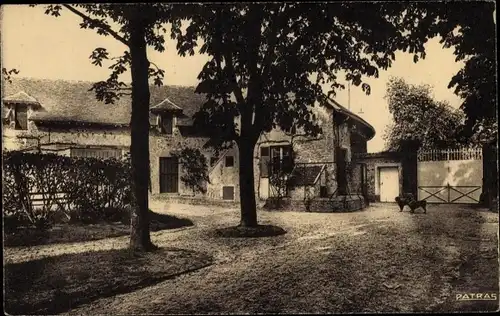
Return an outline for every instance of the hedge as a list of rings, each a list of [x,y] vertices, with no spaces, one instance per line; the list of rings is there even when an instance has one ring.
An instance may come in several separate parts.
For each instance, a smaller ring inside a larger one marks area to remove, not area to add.
[[[12,151],[5,152],[3,158],[4,216],[19,223],[41,227],[49,225],[55,220],[53,215],[62,214],[69,219],[85,222],[94,222],[105,217],[112,216],[115,210],[121,210],[130,204],[132,195],[130,158],[120,159],[76,158],[52,154],[30,153]],[[35,198],[39,199],[41,203],[37,205]]]

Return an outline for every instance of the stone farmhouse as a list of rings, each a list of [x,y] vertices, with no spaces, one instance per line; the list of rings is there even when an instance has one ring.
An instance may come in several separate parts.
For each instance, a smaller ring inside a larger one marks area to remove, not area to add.
[[[105,104],[96,100],[90,82],[19,78],[14,78],[11,83],[5,83],[2,93],[3,143],[4,150],[39,150],[75,157],[121,157],[128,152],[130,144],[130,97],[123,97],[114,104]],[[376,133],[371,125],[330,98],[322,107],[313,107],[323,131],[321,135],[313,138],[298,134],[292,135],[277,130],[261,135],[254,152],[255,185],[257,198],[264,200],[277,195],[278,190],[271,179],[276,171],[286,167],[290,168],[292,187],[286,189],[286,197],[292,200],[316,199],[327,204],[336,199],[351,200],[355,197],[357,208],[364,206],[363,193],[365,189],[366,169],[363,164],[358,164],[354,157],[367,152],[367,143]],[[210,182],[203,199],[239,201],[238,150],[234,148],[225,151],[217,156],[213,151],[202,148],[209,138],[194,131],[192,117],[205,101],[204,96],[194,93],[194,87],[169,86],[152,86],[150,110],[150,159],[152,196],[180,197],[193,195],[191,189],[184,186],[180,179],[182,170],[172,153],[184,147],[200,148],[210,162],[209,173]]]

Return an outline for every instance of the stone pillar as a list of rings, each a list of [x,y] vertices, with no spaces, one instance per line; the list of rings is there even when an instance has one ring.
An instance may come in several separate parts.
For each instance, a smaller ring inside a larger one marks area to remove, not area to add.
[[[498,148],[496,143],[491,143],[482,145],[483,153],[482,151],[483,159],[483,184],[482,201],[486,207],[490,208],[490,210],[494,210],[498,211],[498,164]]]
[[[418,187],[417,174],[417,154],[419,146],[418,142],[414,141],[405,141],[401,146],[401,153],[403,180],[403,193],[411,193],[416,199],[418,196],[418,192],[417,185]]]

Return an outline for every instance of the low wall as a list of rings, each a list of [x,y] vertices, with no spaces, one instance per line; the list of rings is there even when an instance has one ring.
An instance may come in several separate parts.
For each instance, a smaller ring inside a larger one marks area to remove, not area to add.
[[[274,199],[268,199],[262,209],[269,211],[287,211],[306,212],[323,213],[346,212],[351,212],[361,210],[367,206],[365,200],[360,196],[338,196],[332,199],[326,198],[313,198],[308,207],[303,200],[282,199],[279,203]]]
[[[205,205],[212,206],[225,207],[232,208],[240,206],[239,202],[235,201],[216,200],[212,198],[204,196],[183,196],[167,194],[153,194],[151,197],[152,200],[174,203],[178,204],[197,205]]]

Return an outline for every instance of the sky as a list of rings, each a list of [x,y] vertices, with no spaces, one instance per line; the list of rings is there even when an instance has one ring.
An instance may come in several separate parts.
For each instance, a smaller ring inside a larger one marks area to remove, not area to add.
[[[26,5],[2,5],[1,29],[1,53],[2,67],[9,69],[15,68],[21,71],[19,77],[27,77],[70,80],[97,81],[108,79],[109,70],[105,67],[97,67],[90,63],[89,56],[96,47],[105,47],[112,56],[119,56],[126,50],[125,46],[112,38],[98,35],[92,30],[79,29],[80,19],[70,12],[64,10],[59,18],[45,15],[43,7],[30,7]],[[452,47],[445,50],[437,37],[426,43],[426,59],[413,63],[413,56],[403,52],[398,52],[391,68],[386,71],[381,70],[378,78],[370,78],[365,81],[371,85],[371,95],[366,95],[359,87],[351,86],[349,99],[347,89],[338,91],[335,100],[360,116],[372,125],[376,131],[375,137],[368,142],[368,152],[378,152],[384,149],[383,135],[386,128],[392,121],[392,117],[388,110],[387,102],[384,98],[387,81],[391,76],[401,77],[410,84],[430,84],[433,88],[433,93],[436,100],[449,102],[451,106],[458,108],[462,100],[454,94],[452,89],[448,89],[449,80],[462,68],[463,63],[456,62]],[[196,86],[198,82],[197,77],[209,56],[199,54],[183,57],[177,55],[174,42],[167,37],[166,50],[162,54],[151,49],[147,52],[149,59],[165,71],[164,85]]]

